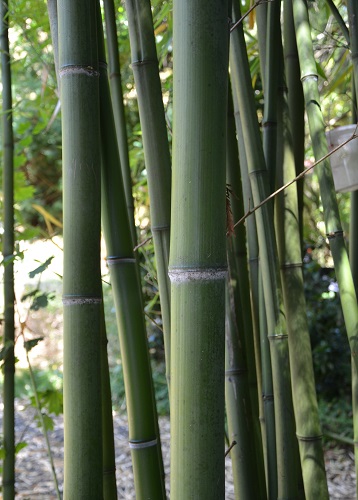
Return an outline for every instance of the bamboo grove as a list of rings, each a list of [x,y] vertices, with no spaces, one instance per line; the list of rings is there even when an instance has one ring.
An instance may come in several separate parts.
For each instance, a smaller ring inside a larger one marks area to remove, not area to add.
[[[250,7],[239,0],[173,0],[162,29],[173,30],[173,121],[168,127],[162,92],[152,8],[150,0],[124,1],[150,200],[150,216],[162,316],[171,425],[170,499],[174,500],[225,499],[225,448],[229,448],[236,499],[329,499],[302,273],[304,164],[306,143],[313,151],[328,247],[333,259],[351,354],[353,407],[356,412],[358,311],[355,287],[357,270],[357,192],[351,194],[350,254],[340,218],[330,163],[309,15],[312,2],[305,0],[259,0]],[[100,261],[100,238],[105,238],[124,376],[135,498],[159,500],[167,497],[158,421],[144,313],[131,170],[116,23],[118,4],[112,0],[47,0],[61,109],[63,180],[64,446],[64,499],[117,499],[114,440]],[[14,342],[14,197],[13,118],[8,27],[12,23],[7,1],[1,0],[2,174],[4,294],[3,349],[4,457],[2,485],[3,500],[15,499]],[[331,16],[341,26],[352,68],[352,94],[357,94],[358,8],[353,0],[336,5],[327,0]],[[256,24],[259,71],[264,95],[263,117],[258,115],[248,53],[247,23]],[[354,417],[355,440],[358,432],[358,412]],[[346,25],[340,11],[348,14]]]

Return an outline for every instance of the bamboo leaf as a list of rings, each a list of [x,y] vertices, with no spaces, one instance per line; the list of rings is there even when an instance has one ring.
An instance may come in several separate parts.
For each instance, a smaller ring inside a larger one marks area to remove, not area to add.
[[[42,337],[38,337],[24,342],[24,348],[25,348],[27,352],[31,351],[34,347],[38,345],[38,343],[42,341],[44,339],[43,335]]]
[[[55,256],[51,256],[43,263],[35,269],[33,271],[29,272],[29,277],[32,278],[33,278],[38,274],[42,273],[48,268],[52,261],[54,257]]]

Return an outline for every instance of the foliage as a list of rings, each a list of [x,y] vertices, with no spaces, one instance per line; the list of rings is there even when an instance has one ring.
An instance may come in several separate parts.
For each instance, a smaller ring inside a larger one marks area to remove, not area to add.
[[[312,347],[317,393],[328,399],[350,396],[351,386],[351,376],[350,349],[348,344],[339,296],[338,286],[335,280],[334,270],[330,268],[320,267],[319,263],[311,257],[313,249],[309,248],[306,254],[304,268],[306,301],[307,299],[307,313]]]

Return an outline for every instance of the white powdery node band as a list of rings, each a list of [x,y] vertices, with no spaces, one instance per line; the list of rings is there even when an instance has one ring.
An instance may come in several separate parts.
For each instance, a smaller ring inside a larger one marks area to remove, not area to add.
[[[92,77],[99,77],[99,72],[92,67],[91,66],[69,65],[68,66],[64,66],[60,69],[59,74],[60,78],[67,75],[71,75],[80,74]]]
[[[227,268],[205,268],[179,269],[172,268],[174,269],[170,269],[168,273],[171,283],[181,283],[199,281],[212,281],[223,280],[227,278]]]
[[[64,306],[79,305],[88,305],[101,304],[102,302],[102,298],[100,297],[92,297],[78,296],[75,296],[71,297],[63,297],[62,302]]]

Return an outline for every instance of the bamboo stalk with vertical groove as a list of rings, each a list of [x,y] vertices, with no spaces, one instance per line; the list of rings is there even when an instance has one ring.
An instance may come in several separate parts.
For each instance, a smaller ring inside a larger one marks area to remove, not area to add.
[[[170,238],[171,184],[171,161],[167,133],[155,41],[150,0],[126,0],[126,6],[131,47],[132,66],[135,80],[142,133],[150,202],[151,225],[157,268],[158,281],[163,323],[165,355],[166,359],[166,373],[168,385],[170,385],[170,341],[170,283],[168,277],[168,269]]]
[[[14,312],[14,270],[13,266],[14,246],[14,175],[13,171],[14,165],[13,156],[14,142],[13,137],[12,114],[11,72],[8,33],[8,0],[0,0],[0,40],[2,84],[2,126],[3,136],[2,140],[3,154],[3,249],[2,247],[4,270],[4,347],[5,353],[3,370],[4,374],[3,391],[4,410],[3,417],[3,435],[5,452],[2,475],[2,491],[4,500],[13,500],[15,496],[15,426],[14,403],[15,392],[14,381],[15,368],[14,347],[15,335]]]
[[[225,229],[225,174],[228,44],[227,2],[175,0],[174,5],[174,73],[173,172],[173,201],[172,205],[170,267],[172,316],[171,377],[171,500],[177,500],[202,498],[216,500],[225,496],[224,463],[224,362],[225,340],[225,279],[227,275]]]
[[[316,170],[318,177],[323,208],[326,231],[335,267],[336,276],[339,287],[344,319],[346,326],[348,339],[356,369],[358,368],[358,313],[357,300],[342,229],[337,202],[329,158],[319,164]],[[293,0],[293,9],[298,51],[301,70],[301,78],[303,85],[307,116],[314,155],[317,160],[328,154],[328,147],[325,135],[325,126],[319,103],[318,79],[316,65],[314,57],[306,0]]]
[[[113,107],[114,118],[116,127],[117,138],[122,174],[130,226],[133,242],[135,247],[137,241],[137,237],[134,220],[134,203],[132,191],[132,180],[129,160],[128,143],[126,129],[125,109],[124,108],[122,86],[120,62],[118,44],[117,31],[114,0],[104,0],[105,25],[108,57],[109,77]]]
[[[294,429],[294,424],[288,352],[288,344],[281,293],[281,288],[273,223],[273,208],[271,204],[267,204],[256,212],[261,268],[265,301],[272,368],[274,392],[278,490],[278,498],[294,498],[297,494],[296,464],[292,451],[297,445]],[[242,24],[231,35],[231,46],[230,63],[233,87],[239,107],[252,192],[255,205],[265,199],[269,193],[269,182],[258,125]],[[239,2],[234,0],[233,5],[234,18],[239,19],[241,15]],[[270,481],[274,486],[274,478],[270,477],[268,489],[270,498],[274,498],[276,494],[270,485]]]
[[[62,130],[63,137],[64,259],[63,288],[64,323],[64,420],[65,424],[64,447],[64,497],[87,500],[102,498],[102,461],[100,341],[102,296],[100,266],[100,147],[99,112],[99,80],[96,31],[96,0],[75,2],[64,0],[58,3],[59,37],[59,75],[61,80]]]
[[[123,367],[129,428],[129,446],[131,450],[134,474],[136,496],[138,500],[150,498],[161,499],[166,497],[157,415],[147,342],[139,275],[133,249],[121,173],[115,126],[110,97],[105,58],[102,25],[99,18],[98,28],[100,71],[100,104],[102,155],[102,221],[108,256],[107,260],[109,267],[114,296]]]

